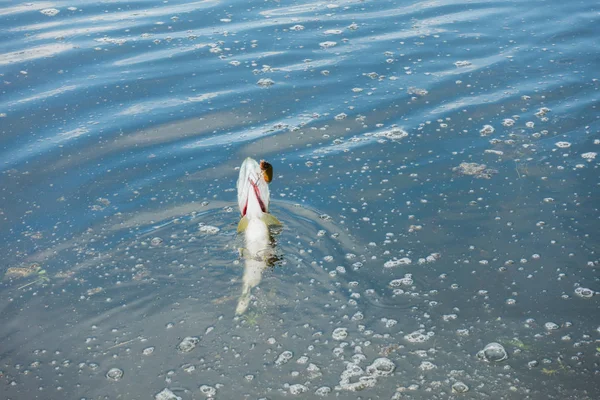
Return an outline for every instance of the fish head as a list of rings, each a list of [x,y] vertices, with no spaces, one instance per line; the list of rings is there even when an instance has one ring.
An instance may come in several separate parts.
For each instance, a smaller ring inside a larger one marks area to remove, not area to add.
[[[265,179],[259,163],[251,157],[245,159],[240,168],[237,184],[238,205],[242,216],[257,216],[259,219],[263,213],[268,213],[270,198],[270,193],[268,185]]]

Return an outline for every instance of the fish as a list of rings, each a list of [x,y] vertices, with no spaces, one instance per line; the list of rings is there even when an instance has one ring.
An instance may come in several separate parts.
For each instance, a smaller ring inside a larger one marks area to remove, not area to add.
[[[251,290],[261,282],[263,272],[276,259],[270,227],[282,225],[280,221],[269,212],[270,198],[269,184],[272,180],[273,174],[273,166],[262,159],[260,163],[248,156],[241,165],[236,186],[237,190],[238,204],[241,216],[237,230],[238,234],[243,234],[244,248],[240,249],[240,255],[244,260],[244,271],[242,281],[242,292],[238,300],[235,313],[240,316],[248,309],[251,298]]]

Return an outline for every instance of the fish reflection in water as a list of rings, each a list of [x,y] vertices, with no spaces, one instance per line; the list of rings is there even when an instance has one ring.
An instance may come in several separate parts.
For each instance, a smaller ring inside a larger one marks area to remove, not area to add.
[[[242,218],[238,225],[238,233],[244,233],[244,248],[240,249],[240,254],[244,261],[243,287],[236,309],[236,314],[241,316],[247,309],[251,299],[251,290],[261,282],[263,270],[276,264],[278,259],[273,245],[274,241],[270,231],[270,226],[282,226],[275,216],[269,213],[270,193],[268,184],[272,179],[273,170],[271,165],[264,161],[258,162],[251,158],[246,158],[241,166],[237,183],[238,203]]]

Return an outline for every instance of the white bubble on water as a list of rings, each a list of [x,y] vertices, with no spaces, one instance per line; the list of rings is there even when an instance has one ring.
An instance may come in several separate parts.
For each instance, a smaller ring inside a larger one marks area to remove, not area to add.
[[[378,377],[391,375],[395,369],[395,365],[390,359],[383,357],[374,360],[370,365],[366,367],[366,373],[370,375]]]
[[[180,352],[184,353],[191,352],[196,346],[199,342],[201,340],[197,337],[190,337],[188,336],[183,339],[177,346],[177,348]]]
[[[153,354],[155,348],[153,347],[148,347],[144,349],[143,349],[142,353],[147,356]]]
[[[199,230],[202,233],[211,234],[215,234],[219,232],[220,230],[219,228],[214,226],[201,224],[200,223]]]
[[[275,84],[275,83],[272,79],[268,78],[262,78],[257,81],[257,85],[263,87],[269,87]]]
[[[597,153],[595,152],[587,152],[582,154],[581,153],[581,157],[585,159],[590,161],[595,159],[597,155]]]
[[[577,287],[574,292],[575,292],[575,296],[576,295],[583,298],[590,298],[594,296],[594,291],[588,288],[581,287]]]
[[[558,141],[560,142],[556,142],[555,145],[560,148],[567,148],[571,147],[571,143],[566,141]]]
[[[166,388],[163,389],[163,390],[155,395],[155,400],[182,400],[182,398],[175,395],[170,389]]]
[[[460,381],[456,381],[452,386],[452,393],[458,394],[465,393],[469,391],[469,387],[467,385]]]
[[[337,29],[329,29],[324,32],[324,34],[329,35],[338,35],[343,33],[343,30]]]
[[[309,358],[306,356],[301,356],[301,358],[300,356],[296,362],[299,364],[306,364],[308,362]]]
[[[196,369],[196,367],[194,365],[190,364],[184,364],[183,366],[182,364],[182,369],[187,373],[191,373],[195,371]]]
[[[60,11],[58,9],[54,8],[47,8],[49,9],[44,9],[40,10],[40,14],[41,13],[44,15],[52,17],[57,15]]]
[[[294,385],[290,385],[289,390],[292,395],[298,395],[304,393],[308,391],[308,387],[304,386],[306,385],[298,384],[292,384]]]
[[[409,95],[410,94],[414,94],[418,96],[424,96],[428,94],[428,91],[424,89],[422,89],[415,87],[409,87],[407,91]]]
[[[472,63],[468,61],[464,61],[458,61],[453,64],[457,67],[466,67],[472,65]]]
[[[159,237],[155,237],[151,239],[150,244],[153,246],[158,246],[163,243],[163,239]]]
[[[432,337],[434,333],[432,332],[425,333],[425,329],[420,329],[404,336],[404,339],[411,343],[423,343],[427,341]]]
[[[502,125],[506,127],[510,127],[514,125],[516,120],[508,118],[502,121]]]
[[[435,262],[441,258],[441,254],[439,253],[433,253],[426,257],[426,261],[429,263]]]
[[[347,338],[348,335],[347,328],[337,328],[333,331],[332,336],[332,337],[334,340],[341,341]]]
[[[349,363],[346,366],[346,370],[341,373],[340,380],[340,387],[342,390],[355,391],[359,391],[371,387],[375,386],[377,381],[376,376],[377,371],[373,371],[373,374],[369,376],[364,376],[364,370],[359,366],[355,364]],[[351,382],[352,377],[359,377],[357,382]]]
[[[298,25],[295,25],[291,27],[290,26],[290,30],[297,31],[301,31],[305,29],[306,28],[302,25],[296,24]]]
[[[488,136],[492,134],[495,130],[493,126],[489,125],[484,125],[482,129],[480,131],[480,135],[483,136]]]
[[[389,285],[394,288],[396,288],[402,286],[411,286],[414,282],[412,278],[412,274],[405,274],[404,278],[396,279],[390,281]]]
[[[403,129],[399,127],[393,127],[392,129],[380,132],[374,133],[373,136],[375,137],[379,137],[388,139],[393,140],[399,140],[404,138],[408,136],[408,133]]]
[[[352,357],[352,363],[356,364],[360,364],[362,362],[366,360],[366,356],[363,354],[354,354]]]
[[[360,376],[364,374],[364,370],[358,365],[352,363],[348,363],[347,365],[346,363],[346,368],[342,373],[340,377],[342,381],[348,381],[353,377]]]
[[[353,321],[357,321],[365,319],[364,318],[364,314],[362,312],[358,311],[351,317],[352,322]]]
[[[423,361],[418,368],[424,371],[429,371],[437,368],[438,367],[434,364],[428,361]]]
[[[550,331],[559,329],[559,325],[553,322],[548,322],[544,324],[545,329],[546,329]]]
[[[391,268],[403,265],[408,265],[412,264],[412,260],[408,257],[404,257],[399,259],[390,260],[384,263],[384,267],[387,268]]]
[[[309,363],[306,369],[306,371],[308,374],[308,378],[311,379],[315,379],[321,377],[322,375],[320,367],[313,363]]]
[[[319,43],[319,46],[324,49],[327,49],[333,47],[337,45],[337,43],[333,41],[327,41]]]
[[[500,362],[505,360],[509,357],[504,347],[500,344],[496,342],[493,342],[486,345],[483,350],[481,350],[477,353],[477,357],[485,361],[490,362]]]
[[[328,396],[331,392],[332,390],[330,387],[326,386],[321,386],[323,387],[319,387],[315,392],[315,395],[322,397]]]
[[[204,384],[199,387],[201,393],[208,397],[214,397],[216,394],[217,393],[216,388],[211,386],[207,385]]]
[[[546,107],[541,107],[538,112],[535,113],[536,116],[541,118],[542,117],[546,115],[547,113],[551,111],[550,109]]]
[[[275,361],[275,365],[279,366],[284,364],[290,361],[293,357],[293,353],[291,351],[285,350],[287,351],[284,351],[280,354],[279,355]]]
[[[384,318],[382,320],[383,323],[384,321],[386,328],[390,328],[396,325],[397,324],[397,320]]]

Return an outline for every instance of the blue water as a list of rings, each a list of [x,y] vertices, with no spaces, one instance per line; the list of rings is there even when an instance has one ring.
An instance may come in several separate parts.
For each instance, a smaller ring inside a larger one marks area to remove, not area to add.
[[[0,2],[0,249],[2,255],[0,291],[0,399],[120,398],[200,398],[241,399],[318,398],[329,391],[329,398],[440,399],[595,399],[600,397],[599,230],[600,179],[599,40],[600,7],[593,1],[344,1],[306,2],[134,1],[24,2],[4,0]],[[235,187],[239,165],[247,156],[268,159],[274,166],[271,212],[284,224],[273,236],[277,262],[265,272],[246,315],[234,316],[243,270]],[[508,358],[497,362],[482,359],[476,354],[492,341],[504,345]],[[395,365],[393,373],[372,374],[368,366],[383,356]],[[176,346],[187,336],[200,338],[191,352],[180,352]],[[116,381],[106,376],[111,367],[124,371]],[[411,342],[411,332],[425,333],[422,344]],[[288,363],[275,362],[285,350],[293,353]],[[332,337],[336,328],[346,328],[346,338]],[[469,386],[466,393],[457,393],[457,381]],[[207,224],[220,231],[202,231]]]

